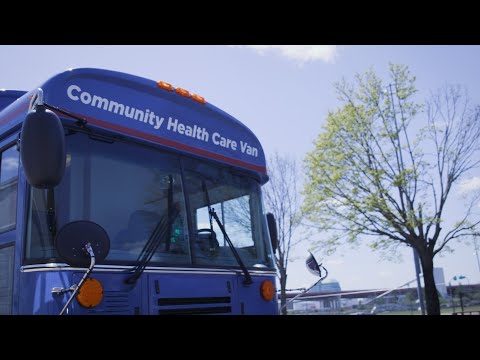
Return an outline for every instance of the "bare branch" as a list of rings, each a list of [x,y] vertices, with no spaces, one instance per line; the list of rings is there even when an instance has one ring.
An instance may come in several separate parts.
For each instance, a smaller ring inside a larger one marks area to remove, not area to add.
[[[420,256],[429,300],[437,305],[430,308],[434,313],[439,309],[433,276],[433,257],[453,240],[461,238],[470,233],[480,224],[480,220],[471,207],[466,209],[454,226],[448,225],[444,220],[454,186],[473,169],[480,166],[480,107],[470,104],[466,91],[457,86],[447,86],[431,95],[425,106],[415,103],[415,78],[411,76],[406,66],[390,65],[391,80],[387,86],[382,86],[382,81],[371,71],[356,77],[352,85],[344,82],[335,85],[340,99],[345,105],[328,115],[323,132],[319,135],[314,148],[306,157],[306,172],[305,197],[303,209],[312,225],[330,237],[321,241],[321,246],[331,251],[342,242],[354,243],[367,238],[373,248],[395,248],[399,244],[404,244],[415,248]],[[426,128],[420,127],[423,119]],[[440,242],[441,232],[445,233]]]
[[[278,227],[278,246],[276,254],[276,263],[280,273],[281,299],[282,305],[286,303],[286,279],[291,249],[302,240],[294,241],[294,237],[298,229],[302,223],[303,216],[301,212],[301,201],[299,185],[299,181],[300,171],[295,160],[276,152],[269,158],[268,167],[269,181],[264,187],[264,199],[266,211],[273,213],[276,219]]]

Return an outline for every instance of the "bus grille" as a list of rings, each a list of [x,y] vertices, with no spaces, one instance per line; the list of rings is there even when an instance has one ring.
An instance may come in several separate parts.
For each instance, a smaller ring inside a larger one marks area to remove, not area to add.
[[[130,309],[128,292],[114,291],[104,291],[104,297],[102,303],[102,309],[104,313],[115,314],[126,314],[130,312]]]
[[[189,315],[212,314],[227,314],[232,312],[231,304],[231,297],[193,297],[191,298],[158,298],[158,305],[161,308],[157,311],[159,315]],[[175,308],[171,308],[171,306],[175,306]],[[168,306],[170,308],[164,308]]]

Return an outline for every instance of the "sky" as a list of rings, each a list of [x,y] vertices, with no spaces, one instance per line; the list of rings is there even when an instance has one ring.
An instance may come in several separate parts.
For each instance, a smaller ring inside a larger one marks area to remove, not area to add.
[[[385,79],[389,62],[408,65],[411,71],[417,78],[417,87],[422,95],[447,83],[466,85],[473,103],[480,104],[480,46],[397,46],[269,45],[162,46],[108,46],[104,45],[88,46],[4,46],[0,45],[0,88],[22,90],[31,90],[53,75],[70,68],[93,67],[122,71],[154,80],[162,80],[202,96],[209,102],[234,116],[249,127],[257,136],[262,144],[267,157],[275,151],[292,156],[301,164],[306,153],[310,151],[328,113],[341,105],[336,96],[333,84],[341,79],[352,80],[355,74],[372,68]],[[329,279],[338,280],[343,290],[399,287],[415,278],[412,249],[406,248],[400,252],[401,257],[394,262],[383,260],[379,255],[364,247],[353,249],[341,246],[335,254],[327,256],[318,251],[314,253],[329,271]],[[480,266],[474,253],[474,245],[455,245],[455,252],[435,257],[435,267],[444,267],[445,281],[459,284],[451,279],[459,275],[467,276],[463,283],[480,283]],[[305,263],[309,241],[319,239],[322,234],[311,234],[294,250],[289,268],[287,288],[310,287],[317,279],[306,270]],[[470,190],[480,189],[480,170],[471,173]],[[462,205],[458,202],[446,216],[453,218]],[[454,196],[459,197],[458,189]]]

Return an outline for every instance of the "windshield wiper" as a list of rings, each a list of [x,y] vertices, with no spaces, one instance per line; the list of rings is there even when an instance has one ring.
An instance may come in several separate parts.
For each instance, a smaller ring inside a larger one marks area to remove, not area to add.
[[[47,210],[46,214],[47,224],[48,228],[52,236],[52,242],[54,238],[55,240],[56,233],[57,221],[55,208],[55,204],[54,189],[48,189],[47,192],[47,202],[46,200]]]
[[[253,283],[253,281],[250,274],[248,270],[244,264],[241,258],[237,252],[226,231],[218,216],[213,208],[209,208],[209,213],[216,221],[224,237],[232,251],[234,255],[234,256],[243,272],[245,276],[245,279],[243,283],[245,285],[249,285]]]
[[[126,280],[127,284],[132,284],[136,282],[150,262],[154,254],[158,248],[161,242],[165,237],[168,233],[171,228],[173,222],[180,212],[178,208],[174,208],[169,211],[169,216],[166,218],[164,217],[160,219],[155,228],[141,252],[138,259],[139,263],[135,268],[133,275]]]
[[[206,200],[207,204],[210,224],[211,230],[213,233],[213,228],[212,217],[215,219],[224,237],[232,251],[236,260],[243,272],[245,276],[244,285],[249,285],[253,283],[251,276],[248,270],[244,264],[241,258],[237,252],[226,231],[223,225],[219,219],[215,211],[211,206],[209,194],[206,184],[205,180],[202,180],[202,185]],[[212,247],[212,244],[209,245]]]
[[[157,250],[162,240],[167,234],[166,245],[166,251],[170,250],[170,237],[172,230],[172,225],[177,216],[180,214],[180,208],[173,205],[173,179],[172,175],[169,175],[169,182],[167,206],[168,214],[167,218],[164,217],[160,219],[141,252],[138,259],[139,263],[136,267],[132,276],[126,280],[127,283],[132,284],[136,282],[150,262],[154,254]]]

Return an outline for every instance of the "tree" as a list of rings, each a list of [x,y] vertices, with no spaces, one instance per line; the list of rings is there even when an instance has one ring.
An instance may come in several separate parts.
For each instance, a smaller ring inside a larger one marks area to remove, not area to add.
[[[278,229],[278,247],[275,256],[276,264],[279,271],[280,283],[280,295],[282,311],[284,315],[287,313],[286,305],[286,293],[287,271],[290,253],[291,248],[301,241],[293,241],[293,236],[301,224],[302,217],[300,212],[301,204],[299,184],[299,171],[298,166],[295,160],[279,154],[276,151],[269,159],[268,173],[270,179],[264,188],[264,198],[266,210],[274,215],[277,221]]]
[[[433,258],[441,251],[449,248],[450,241],[472,235],[479,222],[474,206],[478,204],[478,196],[470,196],[464,212],[454,224],[447,223],[445,212],[454,187],[474,168],[480,164],[478,153],[480,145],[480,107],[471,105],[464,91],[459,87],[447,86],[430,96],[423,106],[415,102],[415,78],[410,73],[406,65],[390,65],[390,84],[386,86],[372,70],[357,76],[352,84],[342,81],[335,86],[343,106],[328,114],[324,128],[317,138],[314,149],[306,156],[307,174],[304,209],[310,219],[321,231],[328,231],[328,238],[321,245],[331,251],[344,242],[356,243],[365,239],[373,249],[392,251],[402,244],[416,249],[422,265],[428,314],[440,314],[439,301],[433,275]]]

